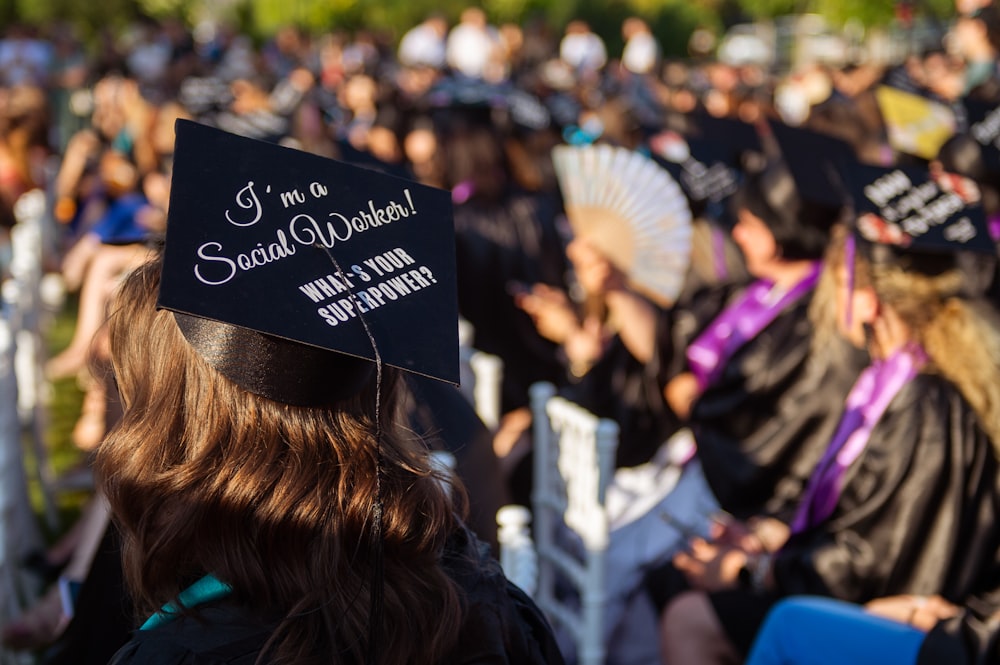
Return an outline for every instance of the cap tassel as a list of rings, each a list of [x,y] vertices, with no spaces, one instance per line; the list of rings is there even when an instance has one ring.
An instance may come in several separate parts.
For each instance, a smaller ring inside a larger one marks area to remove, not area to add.
[[[850,327],[853,322],[853,295],[855,280],[855,270],[856,240],[853,235],[848,235],[845,244],[845,264],[847,284],[847,296],[845,318],[845,326]]]
[[[383,622],[384,602],[384,565],[382,475],[382,456],[381,451],[382,435],[381,408],[383,365],[378,346],[365,317],[358,308],[358,316],[371,345],[375,357],[376,371],[376,393],[375,416],[376,459],[375,500],[372,510],[371,543],[370,559],[372,567],[372,576],[370,592],[369,632],[367,646],[366,665],[374,665],[378,662],[379,630]],[[350,284],[336,259],[325,245],[318,243],[314,245],[325,252],[343,283]],[[348,294],[356,306],[359,302],[353,291],[348,286]]]

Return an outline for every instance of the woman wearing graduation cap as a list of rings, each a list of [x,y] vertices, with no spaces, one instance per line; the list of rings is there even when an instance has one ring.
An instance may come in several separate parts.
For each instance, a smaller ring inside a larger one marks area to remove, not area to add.
[[[126,413],[99,451],[98,472],[122,536],[124,574],[138,609],[149,617],[113,663],[371,663],[561,662],[544,619],[526,596],[510,584],[459,519],[460,491],[432,471],[424,444],[399,426],[400,373],[391,364],[450,380],[458,365],[448,194],[327,160],[180,122],[165,257],[139,269],[122,283],[109,325],[113,363]],[[391,223],[366,227],[357,203],[398,204]],[[270,191],[295,185],[313,194],[290,211]],[[320,223],[331,210],[345,219],[355,209],[357,224]],[[263,249],[228,264],[221,258],[240,247]]]
[[[856,166],[858,232],[837,243],[828,258],[837,286],[837,326],[849,341],[868,350],[873,362],[860,375],[845,403],[838,428],[813,474],[787,532],[768,540],[735,530],[713,544],[697,540],[678,563],[698,591],[678,596],[667,609],[662,622],[662,649],[666,662],[735,663],[745,654],[767,609],[782,595],[810,593],[859,602],[896,594],[939,594],[955,604],[994,586],[1000,566],[997,559],[1000,488],[997,459],[1000,432],[1000,340],[994,310],[968,296],[955,258],[961,251],[992,251],[980,207],[922,172]]]
[[[737,219],[731,235],[742,253],[752,282],[711,287],[689,294],[658,323],[654,358],[665,400],[675,414],[690,426],[697,448],[701,469],[721,508],[739,517],[787,511],[797,498],[836,421],[829,414],[828,401],[842,399],[861,366],[856,355],[846,352],[833,363],[833,347],[816,352],[810,309],[822,308],[831,294],[821,281],[821,260],[833,226],[844,218],[843,189],[835,179],[837,160],[850,150],[845,144],[808,132],[774,125],[777,153],[750,165],[730,205]]]

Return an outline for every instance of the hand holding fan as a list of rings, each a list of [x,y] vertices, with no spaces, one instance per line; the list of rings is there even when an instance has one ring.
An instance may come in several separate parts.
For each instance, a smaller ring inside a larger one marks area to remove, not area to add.
[[[627,276],[632,287],[664,307],[672,304],[679,293],[689,264],[691,247],[691,214],[683,192],[667,171],[645,156],[623,148],[604,145],[558,146],[553,151],[553,162],[564,200],[566,212],[575,235],[601,250],[610,261]]]

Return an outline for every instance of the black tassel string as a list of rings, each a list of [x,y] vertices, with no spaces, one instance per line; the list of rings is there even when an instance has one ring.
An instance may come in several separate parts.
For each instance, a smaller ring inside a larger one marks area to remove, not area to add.
[[[376,465],[375,488],[375,498],[372,510],[371,545],[370,557],[372,572],[370,595],[369,630],[366,658],[366,665],[377,665],[380,636],[379,632],[383,622],[384,606],[384,561],[382,479],[382,454],[381,450],[382,436],[381,407],[383,367],[381,356],[376,341],[365,317],[358,308],[358,317],[361,321],[374,353],[376,368],[375,436],[376,442],[375,457]],[[349,283],[338,262],[326,246],[317,243],[315,246],[322,249],[331,261],[338,275],[345,284]],[[360,303],[349,288],[349,296],[356,306]]]

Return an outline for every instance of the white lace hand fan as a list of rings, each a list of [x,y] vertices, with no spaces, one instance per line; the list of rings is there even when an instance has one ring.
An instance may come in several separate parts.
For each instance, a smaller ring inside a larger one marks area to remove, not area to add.
[[[683,192],[667,171],[645,156],[627,149],[605,145],[559,146],[553,150],[553,160],[567,215],[576,237],[586,240],[602,251],[611,262],[629,278],[631,287],[664,306],[672,304],[680,292],[690,259],[691,245],[691,213]]]

